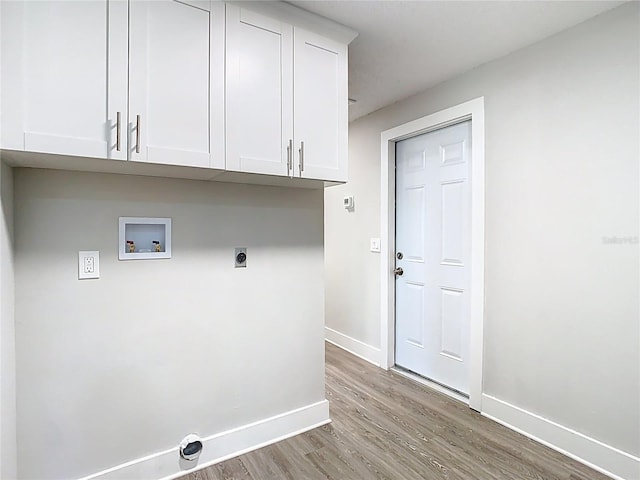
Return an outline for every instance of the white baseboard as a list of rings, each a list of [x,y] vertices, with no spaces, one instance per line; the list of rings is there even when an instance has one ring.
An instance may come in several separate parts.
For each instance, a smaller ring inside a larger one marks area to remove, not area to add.
[[[634,456],[585,435],[494,397],[483,394],[482,403],[482,415],[524,435],[617,480],[635,480],[640,479],[640,458]]]
[[[329,342],[379,367],[380,365],[380,349],[371,346],[365,343],[337,331],[325,326],[325,339]]]
[[[330,422],[328,401],[324,400],[301,408],[231,430],[219,433],[202,439],[203,449],[197,463],[184,461],[180,458],[178,445],[174,448],[132,461],[85,477],[80,480],[143,480],[152,479],[171,480],[220,462],[274,443],[326,424]]]

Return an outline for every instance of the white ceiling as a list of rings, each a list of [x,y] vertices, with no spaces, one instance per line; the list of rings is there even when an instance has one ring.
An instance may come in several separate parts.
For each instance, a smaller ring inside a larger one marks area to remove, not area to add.
[[[480,65],[545,38],[619,5],[625,1],[476,1],[373,1],[299,0],[288,2],[308,11],[333,20],[357,31],[359,35],[349,46],[349,97],[358,101],[349,108],[350,121],[428,88]]]

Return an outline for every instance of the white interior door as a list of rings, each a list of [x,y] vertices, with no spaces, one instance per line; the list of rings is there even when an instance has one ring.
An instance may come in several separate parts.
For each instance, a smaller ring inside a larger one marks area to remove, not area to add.
[[[129,82],[130,160],[207,167],[211,166],[211,158],[220,158],[219,150],[211,151],[210,136],[212,132],[211,111],[211,72],[210,39],[218,37],[211,32],[213,21],[208,2],[181,2],[169,0],[147,1],[135,0],[130,3],[130,49]],[[222,143],[222,132],[219,132],[218,143]],[[219,111],[223,105],[217,105]]]
[[[469,395],[470,263],[470,206],[471,121],[396,142],[396,267],[403,270],[396,275],[396,364],[429,379],[465,394]]]

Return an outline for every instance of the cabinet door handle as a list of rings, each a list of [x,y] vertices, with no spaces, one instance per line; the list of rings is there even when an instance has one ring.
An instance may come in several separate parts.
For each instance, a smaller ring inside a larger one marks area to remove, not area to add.
[[[301,145],[299,151],[299,164],[300,176],[304,170],[304,143],[305,142],[301,141]]]
[[[121,112],[117,111],[116,130],[116,150],[119,151],[121,150]]]
[[[136,115],[136,145],[135,149],[136,153],[140,153],[140,133],[141,119],[140,115]]]
[[[293,147],[293,141],[294,140],[290,139],[287,148],[287,166],[288,174],[291,172],[292,168],[292,159],[293,151],[292,153]]]

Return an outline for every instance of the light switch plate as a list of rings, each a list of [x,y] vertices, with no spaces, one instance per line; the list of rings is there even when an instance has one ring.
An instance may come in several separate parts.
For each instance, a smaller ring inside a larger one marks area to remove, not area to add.
[[[370,241],[370,251],[373,252],[379,253],[381,251],[380,244],[380,238],[371,238]]]
[[[343,199],[343,205],[345,209],[350,211],[354,210],[354,197],[352,196],[345,196]]]
[[[99,264],[99,251],[78,251],[78,279],[95,279],[100,277]]]

